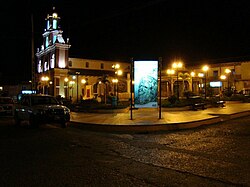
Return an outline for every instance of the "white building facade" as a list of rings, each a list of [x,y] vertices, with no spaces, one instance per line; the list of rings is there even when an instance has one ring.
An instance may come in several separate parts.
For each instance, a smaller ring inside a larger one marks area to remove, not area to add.
[[[43,43],[40,49],[37,49],[36,58],[37,56],[36,65],[36,80],[38,93],[41,93],[64,97],[70,99],[74,102],[78,102],[82,99],[100,98],[102,99],[108,95],[115,95],[122,99],[128,99],[130,90],[129,87],[129,79],[130,63],[114,61],[95,60],[91,59],[71,58],[68,56],[70,47],[69,40],[65,41],[62,35],[63,32],[60,27],[60,17],[54,12],[45,19],[46,23],[46,27],[43,34]],[[118,71],[123,73],[119,74],[116,74]],[[118,65],[119,63],[119,68],[114,68]]]

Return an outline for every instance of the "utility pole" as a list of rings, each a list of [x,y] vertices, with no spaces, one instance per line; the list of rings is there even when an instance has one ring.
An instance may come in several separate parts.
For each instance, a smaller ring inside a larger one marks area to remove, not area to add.
[[[31,38],[31,82],[32,80],[31,85],[31,90],[36,90],[36,84],[35,80],[36,82],[35,73],[35,64],[34,49],[34,27],[33,18],[33,14],[31,14],[31,32],[32,30],[31,35],[32,35]]]
[[[161,86],[162,74],[161,76],[162,72],[162,57],[160,57],[158,63],[158,68],[159,82],[159,107],[158,105],[159,109],[159,119],[161,119],[161,107],[162,109],[161,104],[162,106],[161,101],[161,93],[162,91]]]

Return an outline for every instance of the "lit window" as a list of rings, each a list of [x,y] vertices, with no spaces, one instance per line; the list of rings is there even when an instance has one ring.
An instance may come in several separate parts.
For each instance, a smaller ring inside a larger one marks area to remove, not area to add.
[[[45,47],[47,48],[49,44],[49,40],[47,36],[46,39]]]
[[[49,30],[50,24],[49,20],[47,20],[47,30]]]
[[[50,63],[50,67],[53,69],[55,66],[55,56],[54,53],[51,57]]]
[[[57,36],[55,34],[53,37],[53,45],[55,43]]]
[[[53,22],[53,29],[57,29],[57,20],[54,19]]]
[[[47,71],[48,70],[47,65],[48,67],[48,63],[46,62],[44,62],[44,71]]]
[[[66,67],[65,58],[65,51],[61,51],[59,54],[58,63],[58,67],[61,68],[65,68]]]
[[[39,60],[37,69],[39,74],[40,73],[42,72],[41,60]]]

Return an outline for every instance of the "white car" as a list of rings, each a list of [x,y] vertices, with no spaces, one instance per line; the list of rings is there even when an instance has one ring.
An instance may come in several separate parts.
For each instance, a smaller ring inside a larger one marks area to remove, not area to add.
[[[10,97],[0,97],[0,114],[5,115],[13,115],[14,109],[14,100]]]

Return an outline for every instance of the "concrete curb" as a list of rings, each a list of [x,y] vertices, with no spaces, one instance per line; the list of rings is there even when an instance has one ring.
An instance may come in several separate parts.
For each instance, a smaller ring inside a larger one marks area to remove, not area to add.
[[[122,133],[146,133],[164,131],[181,130],[194,128],[207,125],[215,124],[220,122],[238,118],[248,116],[250,115],[250,111],[243,111],[245,112],[241,112],[232,114],[226,114],[215,116],[211,118],[203,120],[199,120],[190,122],[176,123],[157,124],[143,125],[114,125],[104,124],[88,123],[84,123],[71,121],[70,124],[72,126],[79,129],[95,131],[101,132]]]

